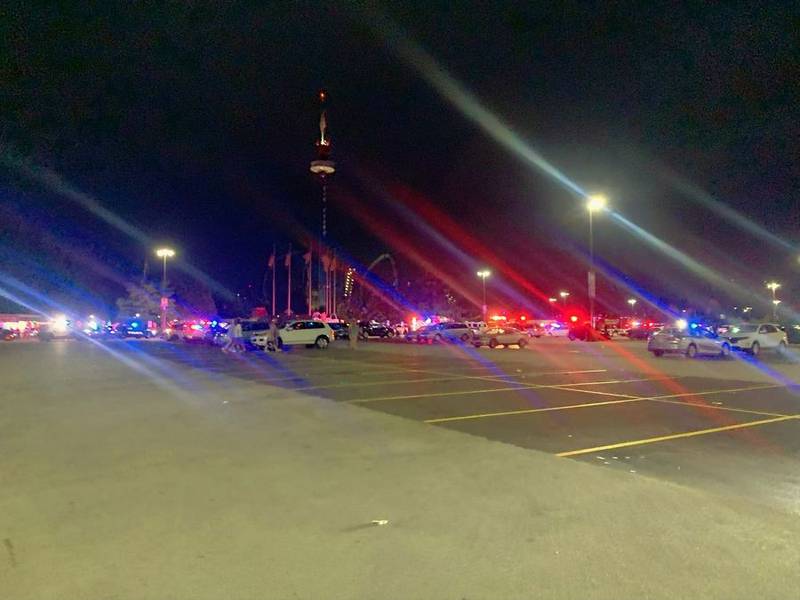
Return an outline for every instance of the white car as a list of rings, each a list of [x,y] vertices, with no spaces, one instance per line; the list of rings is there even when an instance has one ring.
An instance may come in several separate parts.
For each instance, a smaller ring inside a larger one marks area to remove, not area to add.
[[[505,327],[498,327],[488,328],[475,335],[472,342],[475,347],[480,347],[485,345],[495,349],[499,344],[505,347],[512,345],[516,345],[521,349],[527,345],[528,341],[528,337],[526,333],[518,329],[504,326]]]
[[[556,337],[564,337],[568,336],[569,332],[569,327],[567,323],[561,322],[551,322],[544,327],[545,333],[546,335]]]
[[[781,352],[786,350],[788,342],[786,333],[777,324],[743,324],[732,327],[727,335],[733,349],[746,351],[754,356],[759,355],[764,350],[771,350]]]
[[[298,320],[286,323],[278,332],[277,344],[279,348],[285,346],[298,345],[315,346],[321,349],[326,349],[335,338],[333,330],[326,322],[319,320]],[[250,338],[251,344],[264,348],[267,344],[268,332],[260,332]]]

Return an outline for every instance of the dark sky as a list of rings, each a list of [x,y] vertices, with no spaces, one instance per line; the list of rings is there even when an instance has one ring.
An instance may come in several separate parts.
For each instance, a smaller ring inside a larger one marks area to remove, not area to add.
[[[393,23],[523,139],[584,190],[605,192],[615,211],[691,257],[734,286],[761,291],[764,279],[776,276],[789,285],[800,274],[795,251],[800,223],[798,40],[800,13],[788,3],[682,8],[675,3],[481,3],[425,1],[386,4],[342,3],[171,3],[149,2],[56,3],[49,9],[22,2],[5,6],[2,21],[1,141],[20,158],[53,171],[156,242],[175,244],[184,260],[235,292],[261,280],[272,243],[302,245],[318,228],[319,192],[308,173],[318,120],[315,92],[323,86],[331,95],[329,124],[339,169],[330,193],[332,242],[364,263],[386,250],[394,253],[407,278],[429,269],[426,256],[459,292],[476,294],[475,266],[489,265],[498,273],[493,290],[505,289],[503,303],[520,302],[509,289],[531,298],[533,287],[546,296],[564,287],[581,293],[586,251],[586,213],[581,199],[495,141],[443,97],[387,44],[387,23]],[[135,276],[153,245],[126,236],[64,197],[30,181],[6,163],[0,187],[3,218],[26,222],[2,238],[9,256],[37,254],[29,242],[38,229],[68,254],[90,255],[101,294],[113,296],[121,281]],[[737,302],[736,293],[655,249],[609,216],[596,220],[596,254],[615,271],[656,294],[697,301]],[[706,194],[785,242],[745,230],[702,199]],[[613,302],[629,294],[619,289]]]

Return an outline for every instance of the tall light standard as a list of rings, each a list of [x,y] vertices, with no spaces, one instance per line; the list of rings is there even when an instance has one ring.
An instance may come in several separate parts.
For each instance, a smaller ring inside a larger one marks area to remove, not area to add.
[[[635,315],[635,306],[637,302],[638,301],[634,298],[631,298],[627,300],[627,303],[631,306],[631,310],[634,315]]]
[[[778,299],[774,299],[772,300],[773,306],[773,321],[777,321],[777,310],[778,306],[782,301]]]
[[[590,324],[593,329],[595,326],[595,321],[594,304],[596,288],[596,280],[594,260],[593,218],[594,213],[605,209],[607,205],[607,200],[605,196],[601,195],[594,195],[589,197],[586,204],[589,215],[589,239],[590,261],[590,269],[587,278],[590,309]]]
[[[566,307],[566,301],[567,297],[571,294],[567,291],[563,291],[559,292],[559,294],[560,298],[561,296],[563,306]]]
[[[166,295],[167,275],[167,259],[175,257],[175,252],[173,249],[164,247],[156,250],[156,255],[163,260],[162,279],[161,289],[162,293],[160,304],[161,312],[161,328],[162,334],[166,329],[166,322],[168,302]]]
[[[771,290],[772,295],[773,311],[773,320],[776,320],[777,316],[777,307],[780,301],[776,301],[776,290],[780,288],[781,284],[772,280],[771,282],[767,283],[766,287]]]
[[[772,280],[771,282],[767,283],[766,287],[771,290],[772,295],[773,311],[773,320],[776,320],[777,316],[777,307],[780,301],[776,299],[776,290],[780,288],[781,284]]]
[[[484,269],[477,272],[477,276],[482,280],[483,296],[482,313],[483,319],[485,322],[487,313],[486,290],[486,279],[492,274],[488,269]]]

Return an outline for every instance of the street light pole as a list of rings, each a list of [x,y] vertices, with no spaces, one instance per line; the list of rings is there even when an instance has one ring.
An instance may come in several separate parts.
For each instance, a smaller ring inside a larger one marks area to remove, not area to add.
[[[168,298],[166,297],[167,275],[167,258],[171,258],[175,256],[175,251],[170,248],[160,248],[156,250],[156,255],[160,258],[162,258],[162,276],[160,305],[161,313],[161,328],[162,334],[166,329]]]
[[[591,328],[595,329],[595,311],[594,306],[596,287],[596,277],[594,259],[593,219],[594,212],[605,209],[607,202],[606,198],[601,195],[596,195],[588,197],[587,207],[589,214],[589,239],[590,269],[587,277],[587,281],[590,310],[590,320]]]
[[[594,307],[595,285],[594,247],[593,232],[593,210],[589,209],[589,239],[590,261],[590,271],[588,275],[587,282],[589,296],[590,312],[590,320],[591,328],[594,329],[595,325]]]
[[[483,302],[482,307],[482,313],[483,319],[485,322],[487,313],[486,292],[486,278],[490,276],[491,272],[487,269],[484,269],[477,272],[477,276],[482,279]]]
[[[777,308],[781,301],[776,299],[776,290],[781,287],[780,283],[774,281],[767,283],[766,287],[771,290],[772,295],[773,313],[773,321],[777,320]]]

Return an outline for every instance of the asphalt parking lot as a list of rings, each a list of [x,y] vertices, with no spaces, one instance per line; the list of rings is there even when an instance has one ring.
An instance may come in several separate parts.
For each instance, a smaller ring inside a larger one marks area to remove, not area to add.
[[[794,384],[800,373],[795,360],[734,361],[651,358],[640,343],[591,344],[541,339],[525,349],[483,349],[370,342],[354,351],[338,344],[325,351],[299,348],[283,353],[227,355],[212,347],[139,340],[98,343],[66,341],[0,344],[0,453],[4,458],[0,496],[0,579],[5,595],[16,600],[117,600],[301,598],[381,598],[385,597],[475,599],[671,598],[790,598],[800,586],[798,536],[800,422]]]
[[[214,348],[163,344],[146,346],[152,355],[206,371],[215,372],[351,404],[468,434],[638,475],[655,477],[728,495],[738,495],[800,514],[800,389],[793,384],[800,372],[794,361],[768,357],[761,361],[669,358],[656,360],[646,352],[644,343],[624,341],[596,345],[557,339],[540,339],[525,349],[481,349],[451,346],[423,346],[370,342],[353,352],[340,345],[326,352],[296,348],[287,353],[226,356]]]

